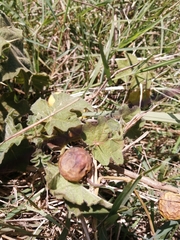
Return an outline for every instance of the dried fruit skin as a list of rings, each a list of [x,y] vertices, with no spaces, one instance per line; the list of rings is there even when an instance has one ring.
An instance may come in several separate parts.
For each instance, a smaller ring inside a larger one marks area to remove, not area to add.
[[[165,219],[170,220],[180,220],[180,194],[176,194],[171,192],[166,192],[160,197],[159,202],[159,210],[161,214]]]
[[[75,147],[68,149],[59,159],[59,170],[61,175],[67,180],[73,182],[79,182],[87,173],[91,171],[92,165],[92,159],[89,153],[82,148],[76,147]]]

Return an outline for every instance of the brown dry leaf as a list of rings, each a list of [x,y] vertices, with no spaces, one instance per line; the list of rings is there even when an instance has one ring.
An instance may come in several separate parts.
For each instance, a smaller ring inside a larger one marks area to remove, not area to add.
[[[176,194],[171,192],[167,192],[162,195],[161,196],[159,200],[159,210],[161,214],[165,219],[170,220],[180,220],[180,194]]]

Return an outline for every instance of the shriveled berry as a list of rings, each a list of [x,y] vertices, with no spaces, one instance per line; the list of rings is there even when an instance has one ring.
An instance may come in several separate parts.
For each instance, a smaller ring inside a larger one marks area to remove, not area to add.
[[[79,182],[87,173],[91,171],[92,167],[92,159],[90,155],[87,151],[82,148],[78,147],[73,147],[69,149],[61,156],[60,155],[58,166],[59,164],[59,170],[61,175],[67,180],[73,182]]]
[[[159,200],[159,210],[161,214],[165,219],[170,220],[180,220],[180,194],[176,194],[171,192],[164,192],[166,193],[162,194]]]

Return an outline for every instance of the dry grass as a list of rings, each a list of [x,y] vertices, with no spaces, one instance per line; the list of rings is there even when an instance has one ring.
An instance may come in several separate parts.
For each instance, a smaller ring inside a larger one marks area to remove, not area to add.
[[[175,114],[179,112],[180,91],[179,84],[179,1],[134,1],[130,2],[108,1],[101,2],[89,1],[49,1],[45,0],[32,2],[33,1],[17,1],[1,2],[0,7],[10,18],[17,28],[23,29],[25,48],[31,60],[33,72],[46,72],[50,77],[49,87],[38,94],[30,91],[28,100],[31,105],[38,97],[47,98],[52,91],[67,92],[81,96],[89,102],[97,113],[110,114],[112,111],[119,114],[119,107],[131,100],[130,93],[135,95],[142,84],[144,95],[135,100],[144,104],[144,111],[156,105],[153,111]],[[133,192],[128,200],[118,213],[118,219],[113,220],[114,214],[109,224],[105,221],[107,217],[107,212],[102,220],[101,213],[76,217],[67,201],[57,199],[49,193],[46,184],[43,166],[37,167],[31,163],[25,171],[15,167],[16,163],[11,167],[6,169],[1,166],[0,199],[0,239],[73,239],[153,239],[153,235],[160,239],[180,239],[180,231],[178,221],[166,221],[160,216],[157,206],[158,199],[162,191],[140,181],[135,188],[140,198]],[[179,118],[176,125],[173,121],[167,123],[162,114],[162,118],[155,121],[150,118],[139,122],[135,119],[135,125],[131,126],[129,121],[123,123],[123,128],[127,130],[124,136],[125,145],[123,154],[125,162],[122,167],[130,172],[144,175],[156,181],[176,187],[180,187],[179,180],[179,151],[180,147],[179,128]],[[120,70],[117,65],[116,58],[122,58],[127,53],[131,53],[141,60],[142,65],[134,66],[132,74],[144,71],[151,70],[151,78],[143,79],[140,85],[133,88],[131,76],[126,76],[128,82],[122,78],[116,81],[112,80]],[[99,195],[113,204],[128,183],[112,178],[117,176],[125,177],[112,168],[98,165],[96,169],[99,176],[112,176],[110,180],[105,179],[101,182],[106,187],[99,190]],[[57,153],[53,151],[53,162],[57,163]],[[30,156],[21,156],[21,161]],[[145,209],[150,213],[150,220],[147,215]],[[90,120],[95,119],[91,116],[86,116]],[[23,98],[21,94],[17,93],[18,97]],[[115,114],[113,118],[120,120]],[[140,202],[141,198],[145,206]]]

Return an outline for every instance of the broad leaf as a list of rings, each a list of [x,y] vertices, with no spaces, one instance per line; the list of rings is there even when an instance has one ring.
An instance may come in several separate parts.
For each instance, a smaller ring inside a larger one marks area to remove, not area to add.
[[[60,174],[57,166],[50,164],[49,163],[46,169],[45,168],[46,174],[46,179],[48,187],[50,191],[56,198],[60,199],[64,198],[65,199],[71,203],[79,205],[81,205],[85,203],[88,207],[98,204],[105,207],[106,208],[111,208],[112,205],[108,202],[106,201],[94,194],[89,190],[85,188],[82,184],[78,183],[72,183],[63,178]]]
[[[20,30],[14,27],[10,22],[4,13],[0,12],[0,81],[3,81],[11,79],[18,75],[19,71],[23,69],[23,71],[28,72],[30,68],[30,63],[28,58],[24,55],[23,48],[23,41],[22,30]]]
[[[118,164],[123,164],[123,154],[122,156],[123,141],[122,130],[121,126],[116,120],[112,119],[108,119],[104,117],[102,117],[98,119],[98,123],[96,125],[92,123],[87,123],[87,124],[83,126],[83,131],[85,135],[85,141],[88,145],[92,146],[92,152],[95,159],[99,161],[102,165],[108,165],[110,160],[111,159]]]
[[[151,73],[147,72],[143,72],[142,68],[143,69],[147,67],[147,65],[146,63],[139,60],[137,58],[135,55],[125,53],[125,58],[122,58],[116,59],[117,64],[119,69],[122,70],[121,72],[117,73],[114,79],[115,81],[119,79],[122,79],[124,82],[129,83],[130,83],[130,89],[139,86],[140,83],[145,83],[146,85],[146,89],[149,89],[151,84],[151,81],[150,81],[152,78]],[[138,68],[139,66],[139,70]]]
[[[21,117],[29,112],[29,106],[27,100],[23,99],[21,101],[15,102],[14,99],[14,92],[10,92],[12,93],[7,93],[2,95],[0,98],[0,137],[1,135],[0,141],[3,141],[4,124],[4,120],[11,111],[14,110],[12,115],[16,117],[16,120],[20,118],[23,118]]]
[[[48,119],[46,120],[45,129],[48,135],[52,135],[54,128],[55,127],[60,130],[64,132],[65,132],[70,128],[76,127],[80,125],[81,123],[80,119],[79,118],[82,114],[85,109],[92,110],[92,107],[87,102],[82,99],[80,99],[76,102],[67,107],[65,107],[76,99],[68,94],[64,93],[60,93],[58,94],[53,94],[54,102],[52,106],[49,105],[48,102],[40,98],[32,105],[31,110],[32,111],[34,115],[33,117],[37,120],[39,120],[46,117],[52,115],[50,114],[56,113]],[[57,111],[60,110],[59,112]]]
[[[131,75],[134,75],[134,71],[133,73],[134,67],[132,66],[132,69],[130,65],[135,65],[139,63],[138,59],[133,55],[132,54],[128,54],[128,55],[130,58],[130,60],[128,58],[128,57],[116,59],[116,62],[118,66],[118,69],[122,69],[122,71],[118,73],[117,74],[114,79],[114,80],[121,79],[125,82],[128,83],[129,83],[129,79],[133,78],[134,81],[134,76]],[[131,60],[131,63],[130,61]]]
[[[13,118],[14,119],[13,113],[16,112],[12,110],[7,116],[5,120],[5,140],[9,138],[14,134],[22,129],[22,128],[21,124],[18,124],[16,125],[15,126]],[[0,163],[1,163],[3,159],[6,152],[8,152],[8,151],[13,144],[20,145],[20,144],[24,137],[25,136],[21,135],[15,138],[9,139],[9,140],[5,142],[0,144]]]
[[[36,91],[42,91],[45,86],[48,86],[50,81],[49,76],[44,73],[35,73],[37,74],[33,74],[30,79],[30,81],[33,87]]]
[[[92,217],[92,216],[100,220],[102,220],[106,217],[109,212],[109,208],[106,208],[99,204],[93,205],[89,207],[88,208],[86,204],[79,205],[71,203],[68,201],[66,201],[67,207],[70,213],[72,213],[71,212],[77,216],[82,215],[82,214],[88,216]]]

